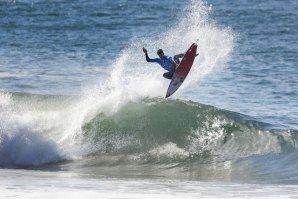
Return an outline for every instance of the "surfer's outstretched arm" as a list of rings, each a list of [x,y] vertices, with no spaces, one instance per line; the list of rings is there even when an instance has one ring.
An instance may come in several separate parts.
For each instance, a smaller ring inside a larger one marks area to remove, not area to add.
[[[150,62],[150,58],[149,58],[147,50],[143,47],[143,49],[142,49],[145,54],[146,61],[149,62]]]

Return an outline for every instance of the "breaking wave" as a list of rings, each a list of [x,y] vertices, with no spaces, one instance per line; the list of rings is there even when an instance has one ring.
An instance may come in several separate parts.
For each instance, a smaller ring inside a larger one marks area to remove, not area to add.
[[[97,161],[102,160],[101,164],[114,164],[116,160],[119,164],[136,163],[140,164],[149,163],[159,164],[176,163],[182,163],[186,161],[222,161],[250,157],[256,155],[287,153],[295,151],[297,147],[297,132],[293,130],[281,129],[274,129],[272,125],[255,120],[245,115],[190,101],[176,100],[167,100],[160,98],[145,98],[138,102],[130,102],[113,112],[106,112],[102,110],[97,110],[83,119],[79,118],[74,108],[79,100],[75,97],[45,96],[22,94],[1,94],[1,102],[0,166],[11,166],[42,165],[44,164],[87,157],[96,157]]]

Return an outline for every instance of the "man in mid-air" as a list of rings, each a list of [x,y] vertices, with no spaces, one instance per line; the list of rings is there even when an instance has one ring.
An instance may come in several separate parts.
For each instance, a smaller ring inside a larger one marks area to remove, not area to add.
[[[155,62],[161,65],[161,67],[168,71],[169,72],[164,73],[163,76],[163,77],[168,79],[172,79],[174,73],[177,67],[180,63],[179,57],[180,58],[181,58],[185,55],[183,53],[175,55],[173,61],[172,57],[168,56],[165,56],[163,50],[161,49],[160,48],[157,52],[157,56],[158,54],[159,58],[150,59],[148,55],[147,49],[143,48],[143,52],[145,53],[146,61],[149,62]]]

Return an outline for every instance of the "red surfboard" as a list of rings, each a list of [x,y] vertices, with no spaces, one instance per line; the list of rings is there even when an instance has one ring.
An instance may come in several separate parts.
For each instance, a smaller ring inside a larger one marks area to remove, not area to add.
[[[166,98],[170,97],[182,84],[187,76],[193,64],[195,57],[196,57],[197,45],[196,43],[193,43],[190,47],[186,52],[180,63],[175,72],[173,76],[169,86],[166,94]]]

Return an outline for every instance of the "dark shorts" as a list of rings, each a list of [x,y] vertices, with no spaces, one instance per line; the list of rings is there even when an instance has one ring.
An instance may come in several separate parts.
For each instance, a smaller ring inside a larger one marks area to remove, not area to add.
[[[173,76],[175,71],[169,71],[171,72],[167,72],[163,74],[163,77],[168,79],[172,79]]]

